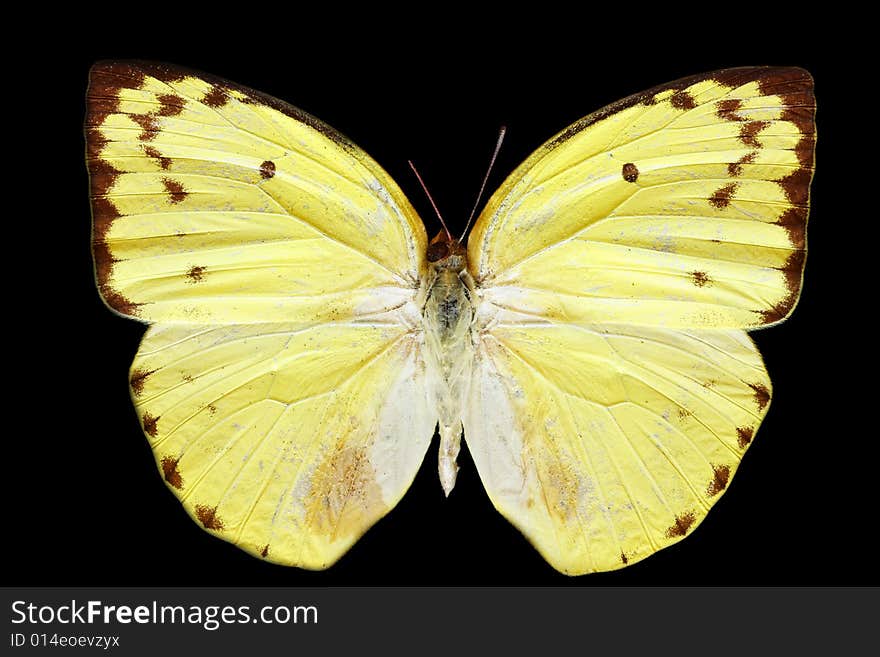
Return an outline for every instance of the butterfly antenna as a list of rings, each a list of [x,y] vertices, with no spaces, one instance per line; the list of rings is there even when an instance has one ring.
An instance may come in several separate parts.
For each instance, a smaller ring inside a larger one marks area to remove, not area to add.
[[[506,133],[506,126],[501,126],[498,136],[494,151],[475,202],[462,235],[459,241],[463,240],[471,223],[473,220],[483,194],[490,175],[501,147],[504,138]]]
[[[452,242],[453,238],[443,219],[435,202],[428,190],[423,180],[412,161],[408,160],[409,165],[415,174],[434,210],[446,234],[449,241]]]

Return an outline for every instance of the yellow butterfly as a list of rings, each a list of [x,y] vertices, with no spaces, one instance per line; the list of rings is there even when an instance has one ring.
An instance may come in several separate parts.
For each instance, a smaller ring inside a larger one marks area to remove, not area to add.
[[[360,149],[323,123],[280,100],[210,76],[162,64],[104,61],[91,69],[86,134],[94,222],[93,249],[98,289],[111,310],[150,324],[130,371],[131,394],[163,477],[193,518],[207,530],[268,561],[313,569],[328,568],[403,497],[439,427],[441,484],[448,495],[455,483],[462,430],[490,499],[556,569],[569,574],[613,570],[638,561],[690,534],[728,486],[769,405],[772,384],[747,330],[776,324],[791,314],[800,293],[815,139],[815,103],[810,75],[800,68],[737,68],[685,78],[624,99],[580,120],[550,140],[514,171],[488,201],[465,245],[443,232],[429,243],[422,222],[394,181]]]

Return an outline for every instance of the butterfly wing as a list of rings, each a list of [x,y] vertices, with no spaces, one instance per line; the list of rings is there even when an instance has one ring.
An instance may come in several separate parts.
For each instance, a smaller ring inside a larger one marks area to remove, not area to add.
[[[811,77],[801,69],[752,68],[727,70],[688,78],[630,97],[583,119],[549,141],[513,173],[489,201],[468,242],[468,257],[485,299],[497,306],[575,322],[614,321],[673,327],[751,328],[781,321],[791,312],[799,295],[805,255],[805,231],[814,154],[814,102]]]
[[[369,157],[331,129],[285,103],[218,79],[163,65],[133,62],[98,64],[91,70],[86,135],[94,221],[93,246],[97,283],[104,301],[115,311],[151,323],[132,367],[130,383],[136,409],[166,482],[201,526],[257,555],[283,564],[326,568],[398,501],[414,476],[435,428],[427,407],[415,295],[424,263],[426,238],[421,222],[394,182]]]
[[[333,564],[370,526],[394,507],[411,483],[433,434],[437,416],[429,414],[418,342],[401,321],[378,324],[350,322],[299,328],[284,324],[211,325],[157,324],[149,328],[132,367],[131,385],[137,410],[165,481],[200,526],[252,553],[278,563],[317,569]]]
[[[574,574],[619,568],[676,541],[694,529],[726,487],[768,407],[772,388],[759,354],[743,329],[769,325],[787,318],[799,297],[805,254],[805,233],[815,138],[812,79],[800,68],[730,69],[680,80],[625,99],[576,123],[543,146],[508,178],[482,214],[468,243],[469,264],[480,291],[477,327],[480,337],[464,431],[481,477],[496,507],[517,526],[558,570]]]
[[[398,187],[378,165],[344,137],[298,109],[254,91],[214,78],[162,64],[108,62],[94,65],[90,77],[86,131],[93,214],[93,249],[98,286],[106,303],[117,312],[146,320],[220,323],[285,321],[299,323],[345,319],[392,308],[410,297],[424,267],[426,239],[422,223]]]
[[[768,407],[771,389],[760,355],[743,331],[686,331],[634,325],[582,325],[552,322],[536,323],[528,317],[504,315],[481,342],[464,423],[469,448],[494,505],[520,529],[556,569],[571,574],[610,570],[633,563],[682,538],[699,523],[727,486]]]

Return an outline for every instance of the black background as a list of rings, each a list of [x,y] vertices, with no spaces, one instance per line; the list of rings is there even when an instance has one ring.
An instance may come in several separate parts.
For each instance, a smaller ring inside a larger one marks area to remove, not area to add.
[[[48,138],[14,184],[27,236],[8,246],[7,268],[26,297],[7,356],[14,402],[6,421],[7,544],[17,556],[4,579],[14,585],[381,585],[854,584],[878,582],[871,537],[875,430],[862,423],[870,411],[857,398],[854,365],[868,367],[876,349],[857,345],[847,321],[856,316],[843,288],[860,242],[851,236],[859,217],[847,214],[840,201],[853,168],[841,132],[854,118],[844,107],[849,91],[824,41],[790,24],[751,26],[744,41],[740,16],[722,23],[640,29],[628,24],[576,23],[564,15],[540,17],[515,33],[502,26],[452,23],[440,37],[422,34],[431,17],[404,17],[402,26],[376,31],[324,21],[274,24],[271,38],[234,20],[192,31],[157,26],[155,19],[83,32],[77,44],[29,62],[39,73],[31,96],[20,92],[11,110],[26,108]],[[775,387],[770,411],[728,491],[692,536],[640,563],[616,572],[571,579],[555,572],[489,502],[464,445],[456,490],[445,500],[436,473],[436,441],[404,500],[327,572],[310,572],[266,564],[207,534],[190,520],[159,475],[128,396],[127,373],[144,327],[107,311],[94,288],[89,242],[90,214],[83,157],[82,124],[88,67],[98,58],[136,58],[165,61],[205,71],[289,101],[340,130],[374,157],[397,180],[433,232],[437,224],[405,161],[413,158],[454,231],[467,217],[500,125],[508,125],[508,136],[489,184],[490,191],[537,146],[576,119],[628,94],[683,76],[729,66],[764,64],[804,66],[816,77],[819,141],[804,292],[793,318],[778,327],[754,334]]]

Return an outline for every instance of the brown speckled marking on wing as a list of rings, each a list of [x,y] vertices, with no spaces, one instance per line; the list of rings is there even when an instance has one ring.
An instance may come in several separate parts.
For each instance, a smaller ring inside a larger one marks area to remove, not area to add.
[[[744,164],[750,164],[754,162],[757,155],[757,153],[753,151],[742,156],[735,162],[729,163],[727,168],[728,174],[732,177],[736,177],[742,174]]]
[[[195,284],[204,280],[205,273],[207,270],[207,266],[193,266],[187,271],[186,275],[189,280],[188,282]]]
[[[130,386],[135,395],[139,395],[142,394],[144,385],[146,378],[155,372],[157,370],[152,370],[134,369],[130,375]]]
[[[713,469],[714,475],[707,488],[707,495],[711,497],[717,495],[727,487],[730,475],[730,467],[726,465],[719,465],[721,466],[712,465]]]
[[[217,507],[210,507],[206,505],[195,505],[195,512],[198,519],[206,529],[218,531],[223,529],[224,525],[217,513]]]
[[[162,180],[165,190],[169,195],[171,204],[176,204],[181,203],[189,194],[184,187],[179,181],[169,178],[163,178]]]
[[[143,429],[149,436],[156,437],[158,433],[157,423],[161,416],[154,417],[148,412],[142,416]]]
[[[178,469],[178,459],[170,456],[162,457],[161,465],[164,478],[171,486],[179,490],[183,488],[183,481]]]
[[[690,272],[692,283],[697,287],[704,287],[713,283],[713,281],[707,273],[703,271],[694,271]]]
[[[694,512],[688,512],[676,517],[673,525],[666,530],[666,537],[671,538],[685,536],[688,531],[695,521],[696,519]]]
[[[214,85],[210,90],[203,98],[201,102],[210,107],[216,109],[224,106],[228,102],[230,98],[227,92],[220,85]]]
[[[708,200],[710,204],[717,209],[724,209],[729,205],[738,187],[738,183],[731,183],[717,190],[710,196]]]
[[[376,473],[367,456],[367,450],[363,447],[346,447],[342,441],[316,468],[312,478],[311,489],[305,501],[306,520],[313,531],[327,536],[332,543],[339,536],[345,537],[360,533],[375,522],[387,510],[383,501],[381,489],[376,479]]]
[[[738,446],[742,449],[748,446],[751,442],[753,438],[754,434],[754,429],[751,427],[738,427],[736,430],[738,438]]]
[[[761,148],[762,145],[758,138],[759,133],[765,129],[771,124],[767,121],[750,121],[742,125],[738,139],[744,144],[753,148]]]
[[[163,156],[155,147],[147,145],[142,145],[145,155],[156,160],[162,170],[168,170],[170,167],[172,162],[171,158]]]
[[[769,402],[771,397],[770,392],[764,384],[760,383],[756,383],[748,385],[754,392],[754,399],[759,411],[763,411]]]

